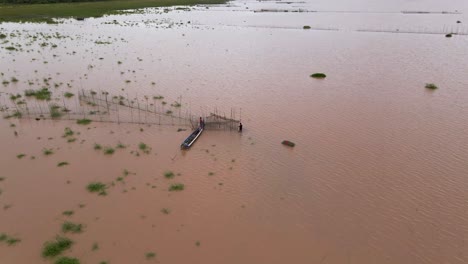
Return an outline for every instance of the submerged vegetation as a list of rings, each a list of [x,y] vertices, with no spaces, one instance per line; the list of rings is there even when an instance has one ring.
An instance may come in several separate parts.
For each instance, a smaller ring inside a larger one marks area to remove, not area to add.
[[[65,257],[61,257],[57,259],[54,263],[55,264],[80,264],[80,261],[76,258]]]
[[[429,89],[434,90],[438,88],[438,86],[432,83],[426,83],[425,88]]]
[[[100,195],[106,195],[106,188],[107,188],[105,184],[100,182],[93,182],[89,184],[88,183],[87,187],[86,187],[88,191],[94,193],[98,193]]]
[[[27,90],[24,92],[26,97],[34,97],[38,100],[50,100],[51,98],[52,93],[50,92],[48,88],[41,88],[43,89],[35,90]]]
[[[58,237],[53,241],[49,241],[44,244],[44,247],[42,251],[42,256],[45,257],[53,257],[57,256],[61,254],[65,251],[71,248],[73,241],[65,237]]]
[[[185,189],[185,188],[184,184],[180,183],[174,183],[176,184],[172,184],[169,188],[169,191],[181,191]]]
[[[83,125],[87,125],[91,123],[92,121],[92,120],[84,118],[85,119],[79,119],[77,120],[77,124]]]
[[[4,242],[5,243],[9,246],[13,246],[20,242],[21,240],[18,238],[13,237],[8,235],[4,233],[3,233],[1,234],[0,235],[0,242]]]
[[[170,179],[174,178],[175,174],[171,171],[168,171],[164,172],[164,177],[168,179]]]
[[[326,78],[326,74],[322,73],[313,73],[315,74],[311,74],[310,77],[318,79],[322,79]]]
[[[55,23],[52,18],[68,18],[75,17],[78,21],[88,17],[100,17],[106,14],[117,14],[119,10],[136,9],[150,7],[161,7],[179,5],[214,4],[220,4],[226,2],[223,0],[160,0],[156,1],[148,0],[141,0],[123,1],[119,0],[97,1],[69,0],[0,0],[0,6],[4,6],[0,10],[0,22],[5,21],[19,21],[40,22]],[[72,2],[81,2],[79,3],[70,3]]]
[[[67,233],[81,233],[83,230],[83,225],[81,224],[76,224],[72,222],[67,221],[62,224],[62,232]]]

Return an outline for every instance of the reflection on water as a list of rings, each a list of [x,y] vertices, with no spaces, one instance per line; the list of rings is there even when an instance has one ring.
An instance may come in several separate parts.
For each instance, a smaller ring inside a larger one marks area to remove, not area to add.
[[[112,96],[138,97],[163,95],[168,105],[182,97],[182,109],[194,115],[204,115],[215,109],[229,113],[230,108],[242,109],[243,134],[233,131],[205,131],[189,152],[179,152],[179,145],[189,133],[170,126],[92,123],[88,129],[67,121],[1,120],[0,140],[3,151],[0,155],[2,174],[0,203],[0,231],[21,237],[21,242],[12,248],[0,243],[0,263],[50,263],[39,256],[42,244],[60,234],[60,224],[68,218],[60,214],[66,210],[75,210],[71,220],[86,224],[86,231],[73,237],[76,243],[69,254],[85,262],[144,263],[146,252],[157,252],[157,262],[166,263],[467,263],[468,210],[467,195],[468,90],[465,76],[468,65],[465,36],[445,38],[444,34],[398,34],[357,32],[361,29],[459,30],[464,31],[468,7],[465,2],[363,1],[312,1],[284,4],[268,1],[231,2],[228,6],[195,7],[190,11],[153,12],[124,16],[113,16],[81,22],[69,21],[59,25],[1,24],[0,31],[8,33],[7,43],[0,44],[2,82],[15,76],[20,82],[2,85],[1,104],[9,102],[9,94],[48,85],[56,96],[66,91],[77,93],[82,89],[108,92]],[[85,187],[91,180],[112,184],[105,198],[86,192]],[[109,157],[94,149],[92,145],[115,146],[119,141],[127,146]],[[70,144],[62,136],[66,125],[78,132],[76,141]],[[179,182],[185,183],[185,191],[168,193],[168,185]],[[321,12],[253,12],[272,8]],[[400,11],[458,12],[453,14],[405,14]],[[151,154],[137,153],[140,141],[152,147]],[[317,81],[308,76],[315,72],[326,72],[327,79]],[[279,144],[286,139],[296,142],[296,147],[291,149]],[[43,148],[52,148],[56,154],[46,158],[42,153]],[[165,180],[163,173],[169,170],[181,175]],[[435,83],[441,88],[427,92],[425,83]],[[124,169],[137,173],[118,181]],[[305,25],[339,31],[301,29]],[[91,248],[96,241],[101,249],[92,253]],[[69,166],[57,168],[60,161],[69,161]],[[170,208],[168,216],[160,212],[162,208]],[[7,51],[6,46],[16,47],[19,51]],[[24,159],[15,157],[21,153],[28,154]]]

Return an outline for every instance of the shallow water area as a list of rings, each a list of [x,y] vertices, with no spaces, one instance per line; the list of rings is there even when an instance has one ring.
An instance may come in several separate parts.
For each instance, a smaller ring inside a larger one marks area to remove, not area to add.
[[[75,244],[62,255],[79,258],[82,263],[188,263],[468,263],[468,257],[468,179],[468,82],[466,76],[468,65],[468,4],[464,1],[359,1],[234,1],[224,5],[143,9],[136,12],[77,21],[70,19],[55,25],[2,23],[0,32],[7,36],[0,40],[0,101],[4,116],[23,108],[46,116],[52,103],[70,110],[60,120],[21,118],[0,119],[0,232],[22,240],[12,246],[0,240],[0,263],[53,263],[54,259],[40,256],[44,243],[62,234],[72,239]],[[189,151],[180,151],[179,146],[192,130],[180,116],[206,116],[214,111],[243,120],[244,128],[242,134],[233,129],[207,129]],[[79,94],[92,92],[115,103],[163,112],[166,123],[151,113],[119,110],[117,121],[99,113],[112,110],[80,101]],[[24,96],[24,90],[48,87],[53,99],[47,102]],[[60,229],[65,221],[84,224],[84,232],[75,234],[65,233]],[[98,181],[107,184],[106,195],[88,192],[87,184]],[[78,125],[75,119],[83,115],[93,120],[89,125]],[[314,72],[323,72],[328,76],[322,80],[309,77]],[[184,183],[183,191],[169,191],[170,185]],[[280,143],[289,139],[297,144],[292,149]],[[439,86],[436,90],[425,89],[426,82]],[[64,136],[66,126],[75,133],[71,136]],[[171,170],[175,177],[167,179],[163,174]],[[103,152],[110,147],[116,151],[110,155]],[[139,147],[142,142],[148,146],[147,152]],[[44,149],[51,149],[53,154],[45,156]],[[71,216],[62,215],[67,210],[74,211]],[[67,92],[75,95],[66,99]]]

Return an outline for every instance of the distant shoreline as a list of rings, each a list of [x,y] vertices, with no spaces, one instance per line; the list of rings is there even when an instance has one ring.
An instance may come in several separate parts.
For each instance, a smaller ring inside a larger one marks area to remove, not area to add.
[[[53,18],[79,18],[100,17],[104,15],[114,14],[121,10],[136,9],[152,7],[165,7],[183,5],[212,4],[220,4],[228,2],[224,0],[129,0],[125,1],[117,0],[108,0],[105,1],[57,3],[33,4],[0,4],[0,22],[39,22],[54,23]]]

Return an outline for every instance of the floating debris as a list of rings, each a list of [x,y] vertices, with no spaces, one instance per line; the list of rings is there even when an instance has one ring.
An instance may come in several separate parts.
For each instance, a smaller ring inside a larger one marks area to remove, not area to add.
[[[292,142],[287,140],[283,140],[285,141],[282,141],[282,144],[290,147],[294,147],[295,145],[296,144]]]

